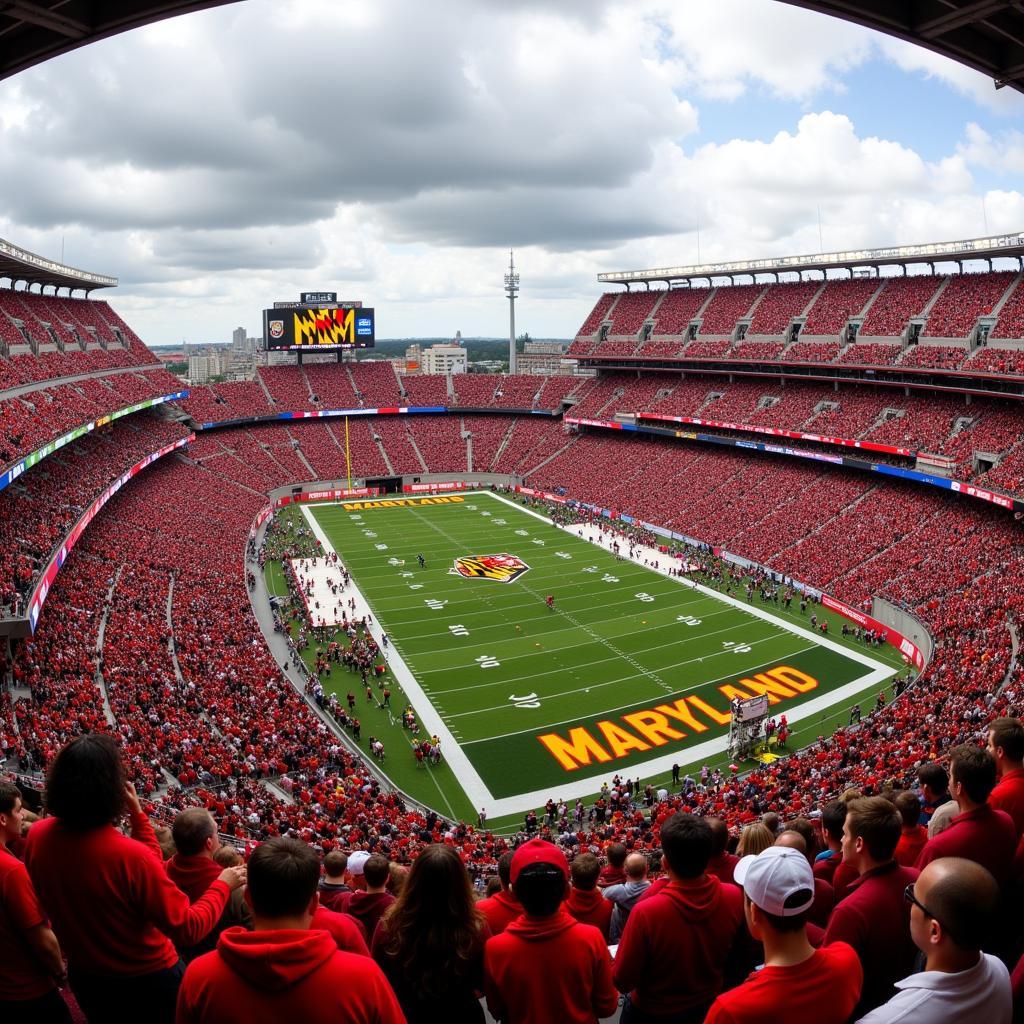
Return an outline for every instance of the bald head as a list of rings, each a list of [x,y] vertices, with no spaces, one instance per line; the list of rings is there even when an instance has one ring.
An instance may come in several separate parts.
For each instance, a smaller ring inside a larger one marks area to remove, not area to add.
[[[790,848],[796,850],[802,854],[806,855],[807,847],[804,837],[798,832],[794,830],[786,830],[779,835],[774,844],[776,846]]]
[[[934,860],[924,868],[914,886],[915,898],[926,907],[933,921],[939,924],[946,938],[961,950],[980,950],[984,939],[991,933],[992,919],[999,897],[998,885],[993,877],[985,868],[973,861],[962,858],[949,857]],[[918,940],[912,920],[912,933],[918,946],[927,953],[927,949]],[[914,916],[925,917],[924,913],[915,907]]]
[[[643,880],[647,876],[648,864],[646,858],[642,853],[629,853],[624,864],[624,868],[626,875],[630,880],[637,881]]]

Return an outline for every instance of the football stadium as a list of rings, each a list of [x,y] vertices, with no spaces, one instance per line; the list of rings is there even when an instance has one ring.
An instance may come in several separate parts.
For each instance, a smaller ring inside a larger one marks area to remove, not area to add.
[[[39,253],[32,239],[0,243],[0,1021],[380,1021],[767,1021],[795,1011],[820,1021],[1007,1021],[1024,1012],[1024,933],[1019,912],[1024,844],[1024,731],[1018,649],[1024,587],[1024,231],[951,238],[935,223],[930,240],[718,259],[597,273],[570,342],[537,367],[515,345],[516,266],[504,276],[512,326],[505,370],[458,373],[377,355],[403,299],[397,286],[373,295],[339,271],[339,291],[264,292],[252,369],[202,383],[169,370],[117,289],[131,262],[89,271]],[[1013,93],[1024,91],[1024,14],[1009,2],[758,3],[760,9],[806,8],[826,26],[850,22]],[[48,3],[0,5],[0,90],[78,47],[221,3]],[[182,291],[156,288],[170,310]]]

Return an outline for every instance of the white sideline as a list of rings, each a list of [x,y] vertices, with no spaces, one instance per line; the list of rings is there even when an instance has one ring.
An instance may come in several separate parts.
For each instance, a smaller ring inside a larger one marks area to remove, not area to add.
[[[728,737],[723,735],[693,746],[629,765],[628,769],[619,767],[612,762],[598,766],[599,771],[585,777],[570,776],[571,780],[562,785],[552,784],[544,789],[499,799],[494,797],[392,643],[386,654],[389,665],[427,731],[441,738],[443,754],[474,807],[485,807],[490,818],[522,813],[542,806],[550,796],[570,800],[596,793],[602,782],[617,772],[648,776],[668,772],[675,762],[685,766],[702,762],[727,749]],[[812,631],[780,619],[767,611],[683,577],[672,577],[676,582],[728,604],[862,664],[872,670],[861,677],[786,711],[790,723],[807,719],[880,682],[895,672],[894,668]],[[657,568],[644,567],[664,575],[669,565],[677,562],[653,548],[641,547],[633,561],[642,567],[645,560],[657,560]],[[487,496],[550,525],[550,519],[490,491],[457,492],[476,499]],[[610,542],[598,530],[585,524],[577,524],[565,529],[598,546],[610,548]],[[302,512],[326,553],[335,549],[308,506],[303,503]],[[356,599],[357,615],[372,614],[372,610],[353,580],[345,592]],[[380,645],[382,630],[374,615],[370,633]],[[332,501],[332,507],[345,504]]]

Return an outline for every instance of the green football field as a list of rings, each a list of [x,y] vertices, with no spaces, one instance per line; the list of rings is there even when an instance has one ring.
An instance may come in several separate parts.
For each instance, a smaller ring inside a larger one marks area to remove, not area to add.
[[[376,730],[389,749],[385,770],[409,793],[451,814],[467,817],[483,805],[492,821],[520,814],[552,797],[592,796],[615,773],[662,781],[676,762],[685,770],[725,763],[729,698],[768,692],[775,716],[785,713],[795,729],[791,749],[842,722],[854,701],[869,710],[879,689],[903,666],[895,651],[841,640],[835,618],[828,638],[812,631],[807,617],[725,594],[630,562],[507,498],[486,492],[304,506],[301,512],[327,549],[336,549],[373,613],[375,634],[388,633],[394,716],[364,714],[363,735]],[[424,736],[439,735],[446,764],[440,770],[418,767],[408,748],[409,737],[394,720],[406,700],[415,710]],[[324,681],[340,695],[351,689],[351,674]],[[511,555],[503,566],[479,556]]]

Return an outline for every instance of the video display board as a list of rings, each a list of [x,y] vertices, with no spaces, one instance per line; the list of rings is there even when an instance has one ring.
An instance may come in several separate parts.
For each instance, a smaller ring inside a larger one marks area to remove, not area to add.
[[[331,308],[305,306],[294,308],[274,308],[264,310],[264,343],[267,350],[314,351],[326,351],[373,347],[375,343],[375,320],[373,308]]]

